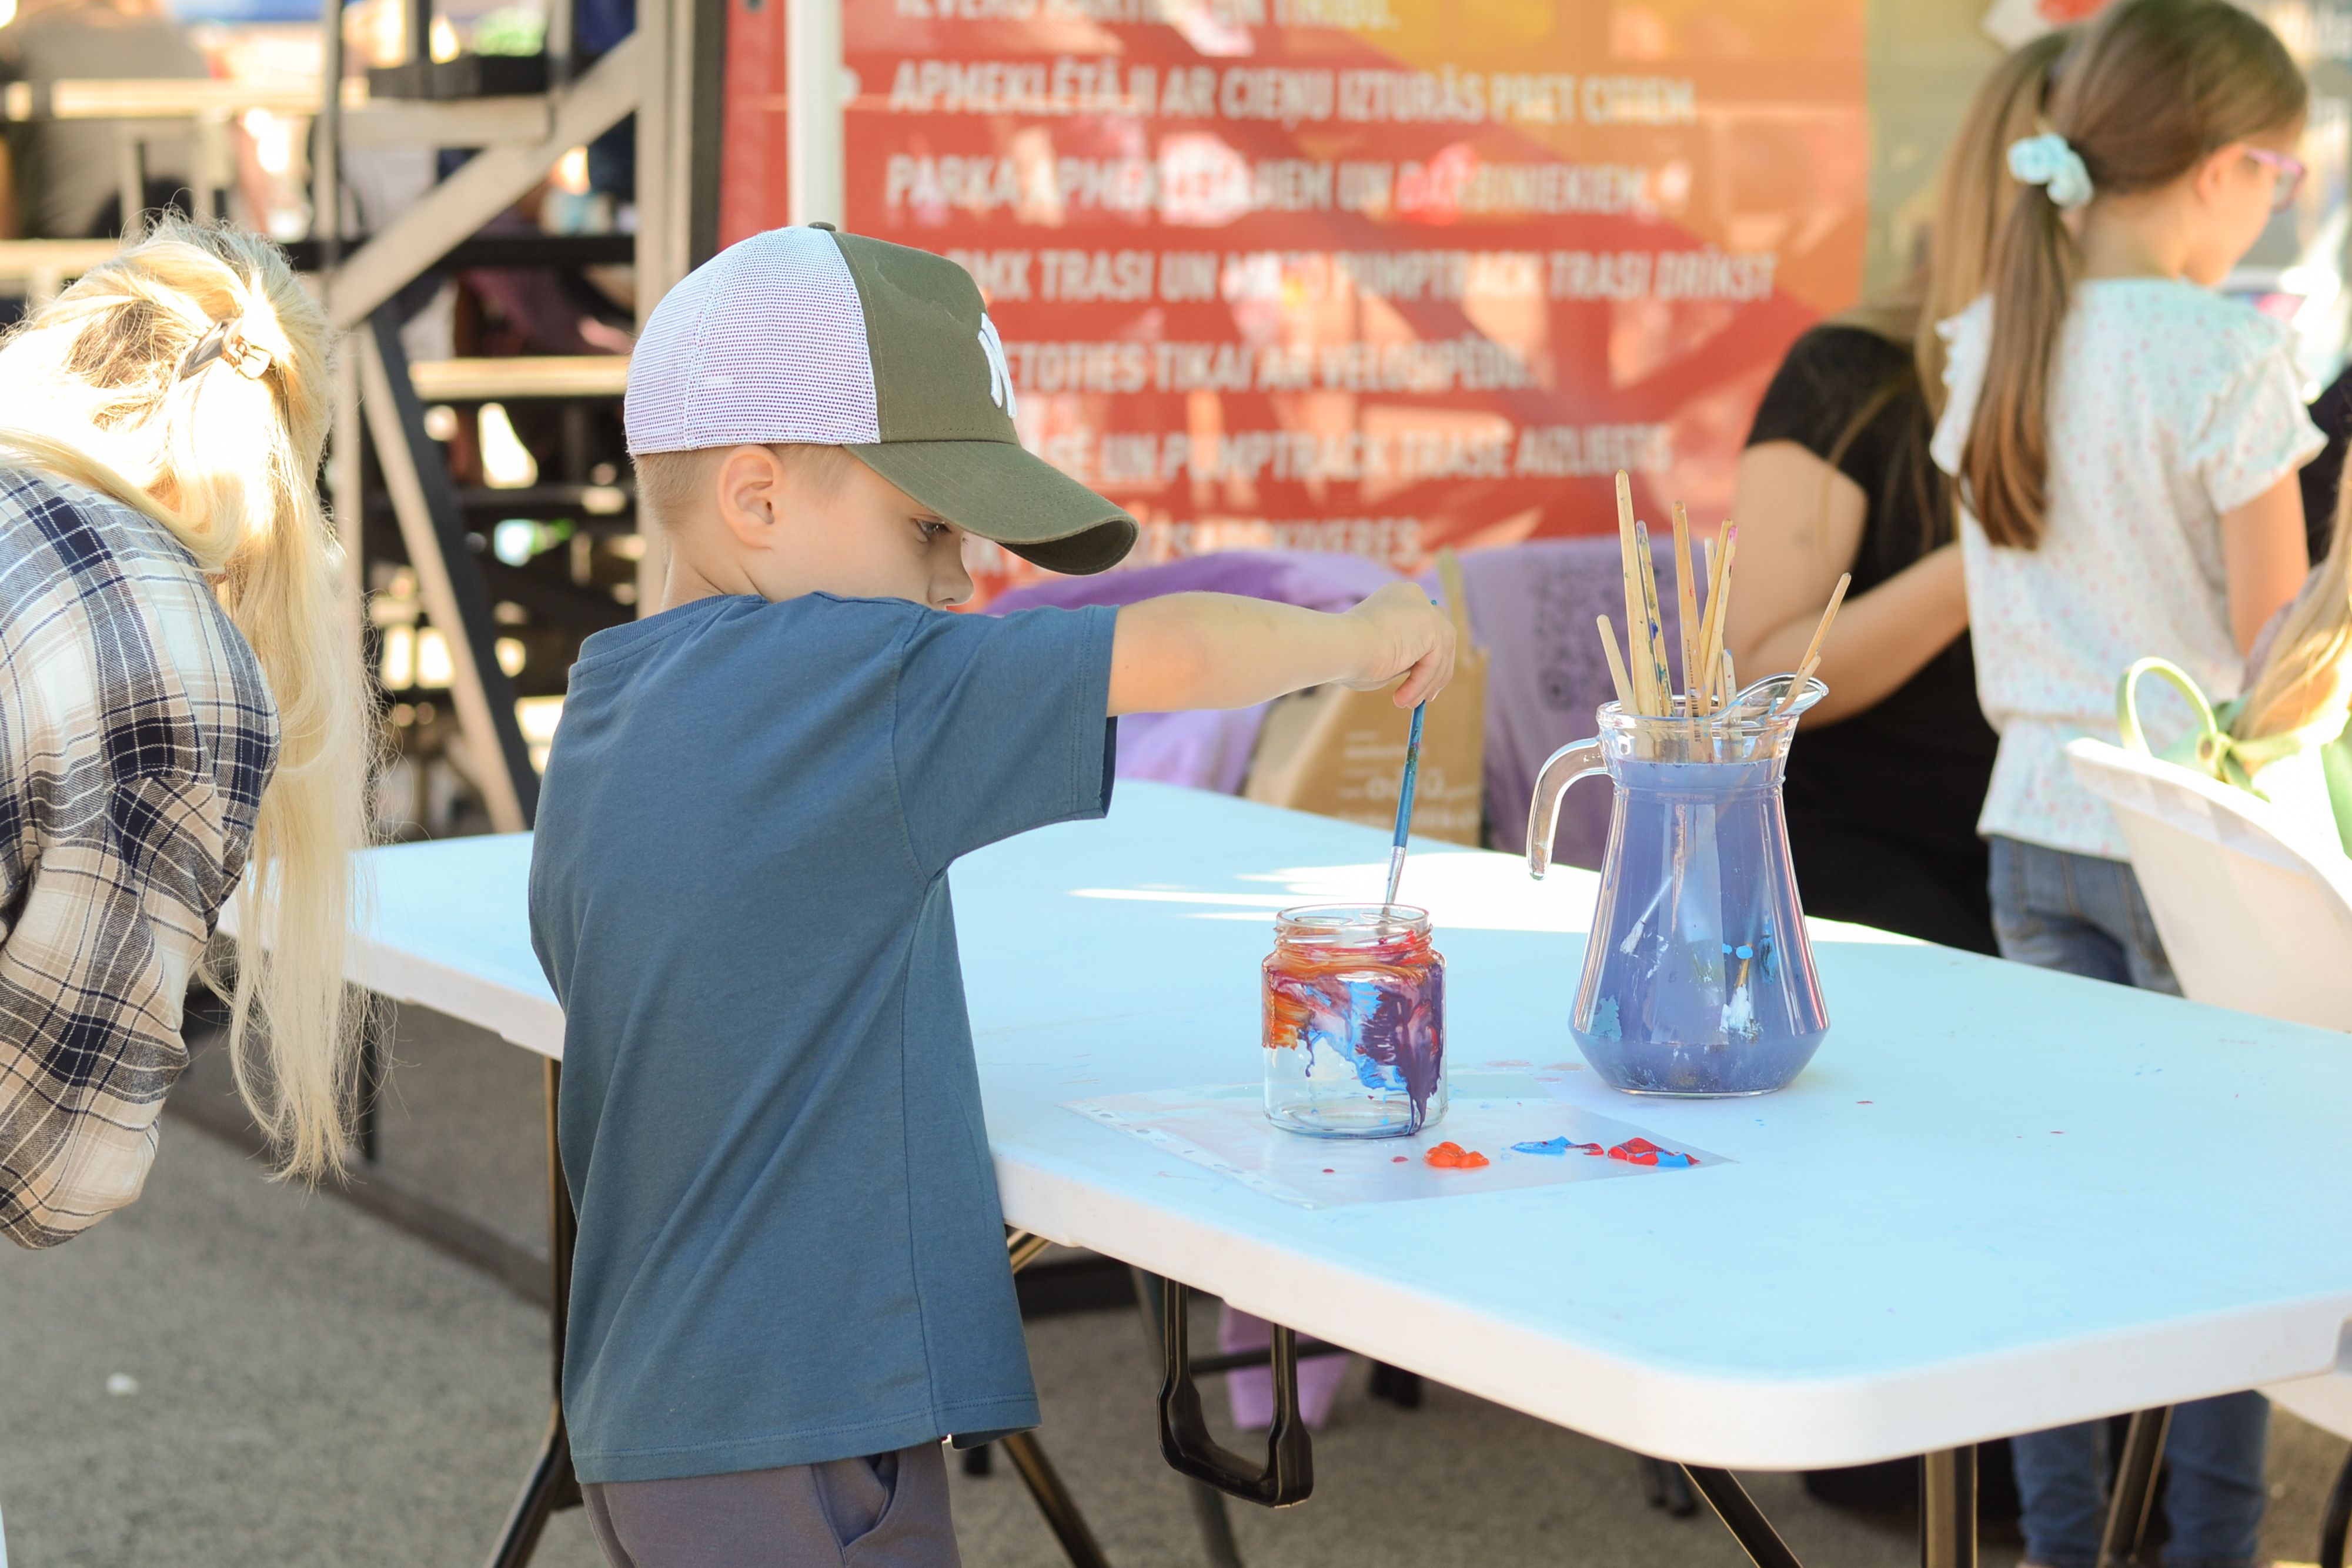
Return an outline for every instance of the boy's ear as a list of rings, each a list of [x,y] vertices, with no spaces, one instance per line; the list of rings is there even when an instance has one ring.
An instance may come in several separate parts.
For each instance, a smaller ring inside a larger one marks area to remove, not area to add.
[[[784,515],[783,492],[786,477],[783,463],[764,445],[742,444],[729,449],[716,466],[714,478],[718,514],[723,525],[741,544],[757,549],[772,544],[772,530]]]

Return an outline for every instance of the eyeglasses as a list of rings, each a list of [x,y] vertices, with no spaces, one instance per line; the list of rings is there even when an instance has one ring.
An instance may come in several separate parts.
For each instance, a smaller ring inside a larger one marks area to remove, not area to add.
[[[2293,156],[2260,148],[2249,147],[2242,149],[2246,157],[2273,171],[2275,177],[2272,203],[2273,212],[2284,211],[2293,204],[2307,171],[2306,165]]]

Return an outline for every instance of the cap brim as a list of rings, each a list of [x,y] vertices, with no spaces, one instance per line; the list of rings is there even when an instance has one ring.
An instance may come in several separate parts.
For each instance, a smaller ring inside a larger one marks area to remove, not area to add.
[[[845,448],[880,476],[953,524],[1052,571],[1080,576],[1107,570],[1126,558],[1138,538],[1138,524],[1130,515],[1017,444],[1001,441],[968,440],[852,444]]]

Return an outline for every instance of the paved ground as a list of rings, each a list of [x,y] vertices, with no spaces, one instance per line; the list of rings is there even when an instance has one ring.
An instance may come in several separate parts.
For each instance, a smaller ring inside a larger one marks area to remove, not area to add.
[[[0,1494],[11,1568],[469,1568],[482,1560],[545,1419],[543,1319],[492,1280],[338,1200],[278,1186],[228,1145],[167,1116],[162,1158],[142,1202],[66,1248],[41,1255],[0,1249]],[[1317,1448],[1318,1495],[1284,1514],[1234,1511],[1252,1568],[1428,1568],[1432,1564],[1736,1567],[1739,1556],[1711,1519],[1673,1520],[1647,1507],[1630,1455],[1443,1389],[1412,1413],[1367,1398],[1360,1367]],[[1150,1408],[1153,1381],[1137,1317],[1122,1311],[1044,1320],[1031,1333],[1051,1448],[1119,1568],[1198,1563],[1185,1494],[1156,1457]],[[536,1073],[513,1051],[486,1057],[413,1022],[403,1050],[406,1125],[390,1125],[386,1146],[524,1235],[535,1216]],[[1846,1514],[1809,1501],[1790,1478],[1748,1478],[1768,1509],[1813,1568],[1891,1568],[1916,1562],[1907,1521]],[[1015,1478],[1001,1463],[990,1478],[956,1478],[959,1528],[969,1568],[1050,1568],[1058,1556]],[[2269,1552],[2310,1561],[2320,1505],[2346,1445],[2282,1416],[2273,1449]],[[593,1568],[598,1560],[577,1511],[557,1517],[537,1561],[546,1568]]]

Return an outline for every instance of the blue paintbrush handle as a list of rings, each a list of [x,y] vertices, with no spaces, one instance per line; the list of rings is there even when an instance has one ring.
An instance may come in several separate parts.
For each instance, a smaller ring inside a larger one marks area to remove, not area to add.
[[[1419,755],[1423,735],[1426,706],[1424,702],[1416,706],[1412,716],[1393,837],[1391,859],[1384,903],[1394,904],[1401,877],[1416,791]]]

